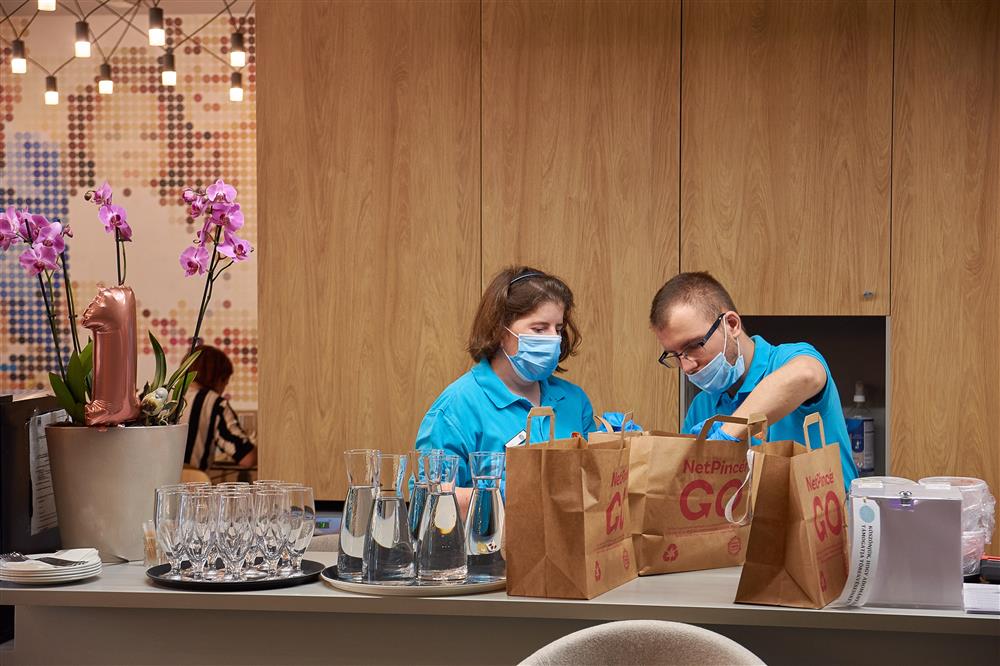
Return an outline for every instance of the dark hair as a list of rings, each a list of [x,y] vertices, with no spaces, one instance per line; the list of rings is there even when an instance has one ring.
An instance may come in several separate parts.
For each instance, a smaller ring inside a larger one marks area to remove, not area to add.
[[[233,373],[234,369],[231,361],[223,351],[215,347],[209,346],[198,346],[195,351],[201,352],[189,369],[197,373],[195,380],[201,385],[221,394]]]
[[[662,330],[668,323],[668,317],[671,309],[678,304],[690,304],[697,308],[709,318],[714,319],[725,311],[737,311],[734,302],[722,284],[707,272],[688,272],[678,274],[662,286],[653,299],[650,314],[650,323],[655,330]]]
[[[564,309],[560,362],[575,354],[582,338],[572,318],[574,303],[572,291],[560,278],[528,266],[511,266],[500,271],[492,280],[485,290],[476,313],[469,339],[467,350],[475,361],[490,359],[499,351],[505,326],[537,309],[542,303],[551,302],[562,305]],[[561,366],[556,371],[565,371]]]

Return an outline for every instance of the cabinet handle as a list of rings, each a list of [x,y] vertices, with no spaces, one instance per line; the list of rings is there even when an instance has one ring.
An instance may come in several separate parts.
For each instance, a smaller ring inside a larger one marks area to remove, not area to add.
[[[868,300],[870,300],[874,298],[874,292],[869,290],[867,290],[863,292],[863,299]]]

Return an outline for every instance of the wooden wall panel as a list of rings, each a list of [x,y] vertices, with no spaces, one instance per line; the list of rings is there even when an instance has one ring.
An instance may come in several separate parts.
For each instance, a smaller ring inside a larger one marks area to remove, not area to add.
[[[889,314],[889,181],[892,56],[892,4],[889,0],[792,2],[773,0],[685,1],[683,19],[681,267],[685,270],[709,270],[728,287],[742,313],[759,315]]]
[[[678,116],[680,20],[679,2],[552,2],[487,0],[483,6],[483,283],[503,266],[527,262],[562,276],[575,292],[583,341],[579,355],[567,363],[567,378],[586,389],[597,411],[634,408],[637,419],[647,427],[672,428],[677,425],[677,373],[655,363],[660,350],[648,327],[648,308],[656,289],[677,271],[678,151]]]
[[[1000,3],[984,0],[977,2],[925,2],[899,1],[896,12],[895,92],[893,178],[891,450],[892,473],[914,479],[929,475],[964,475],[986,479],[995,495],[1000,495],[1000,349],[996,341],[1000,320],[1000,8]],[[994,532],[992,552],[1000,552],[1000,541]]]
[[[262,3],[258,6],[258,133],[260,229],[259,268],[261,476],[305,481],[314,486],[320,499],[340,499],[346,490],[341,451],[362,446],[401,451],[411,449],[421,417],[435,396],[468,366],[463,343],[480,292],[479,179],[480,92],[479,59],[480,6],[477,1],[298,2]]]

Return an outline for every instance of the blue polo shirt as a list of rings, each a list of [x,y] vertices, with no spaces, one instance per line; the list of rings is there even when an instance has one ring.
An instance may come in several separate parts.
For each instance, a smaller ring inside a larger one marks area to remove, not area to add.
[[[415,446],[418,450],[443,449],[459,456],[461,465],[456,483],[462,488],[472,485],[468,455],[473,452],[503,452],[507,443],[522,443],[528,411],[534,406],[530,401],[511,392],[493,370],[488,360],[484,359],[446,388],[431,406],[420,425]],[[552,407],[556,415],[555,435],[557,439],[568,438],[575,432],[586,434],[594,429],[593,409],[587,396],[581,388],[565,380],[553,376],[540,382],[540,405]],[[531,442],[547,442],[549,433],[549,418],[532,419]]]
[[[806,416],[818,411],[822,419],[827,442],[838,442],[845,485],[849,488],[852,479],[857,478],[858,474],[852,456],[846,424],[837,389],[825,359],[813,346],[807,343],[795,343],[772,345],[759,336],[752,336],[755,346],[754,356],[743,382],[733,398],[726,391],[716,397],[704,392],[696,395],[686,415],[682,430],[686,433],[691,433],[696,424],[717,414],[730,415],[741,405],[762,379],[798,356],[809,356],[818,360],[823,366],[827,375],[827,381],[822,392],[805,402],[789,414],[768,428],[768,440],[773,441],[791,440],[804,443],[803,422]],[[814,448],[820,446],[819,427],[814,425],[810,431],[810,442]]]

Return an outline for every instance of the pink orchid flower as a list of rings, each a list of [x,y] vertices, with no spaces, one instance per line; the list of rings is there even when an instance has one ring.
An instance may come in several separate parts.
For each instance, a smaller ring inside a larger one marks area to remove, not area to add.
[[[253,251],[249,242],[244,239],[240,239],[233,233],[226,231],[224,233],[224,243],[218,245],[218,249],[219,253],[237,262],[243,261],[249,258],[249,254]]]
[[[108,182],[106,180],[99,189],[94,191],[92,200],[96,205],[101,206],[110,205],[112,201],[112,190]]]
[[[110,233],[117,229],[119,237],[122,241],[130,241],[132,237],[132,230],[127,221],[127,215],[125,209],[119,206],[109,204],[101,206],[99,213],[100,220],[104,225],[106,233]]]
[[[21,264],[31,276],[37,275],[44,271],[48,270],[53,271],[57,269],[57,265],[56,260],[57,256],[56,252],[53,248],[39,245],[28,248],[20,255],[19,260]]]
[[[208,186],[206,193],[208,200],[212,202],[220,202],[233,203],[237,196],[237,192],[235,188],[223,182],[223,180],[219,179],[212,185]]]
[[[244,218],[239,204],[234,204],[217,203],[212,204],[211,221],[216,224],[223,227],[230,232],[237,232],[244,224]]]
[[[188,187],[182,191],[182,199],[184,202],[189,204],[193,202],[200,197],[192,188]]]
[[[0,213],[0,249],[5,251],[20,240],[18,233],[19,218],[16,211],[13,207],[9,207],[5,213]]]
[[[65,242],[63,236],[63,228],[60,222],[53,222],[39,229],[35,245],[38,246],[50,247],[58,254],[62,253],[65,249]]]
[[[184,250],[180,256],[180,263],[185,271],[185,276],[191,276],[195,274],[204,274],[208,269],[210,257],[208,250],[200,246],[191,246]]]
[[[207,206],[208,206],[207,198],[198,196],[190,202],[190,206],[189,213],[190,217],[195,218],[200,216],[204,213]]]

